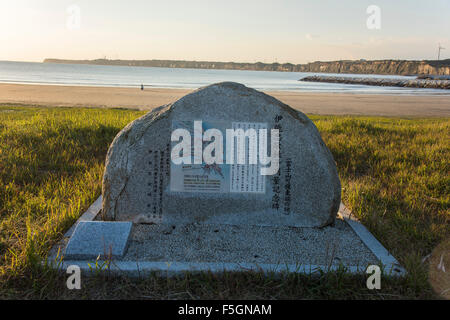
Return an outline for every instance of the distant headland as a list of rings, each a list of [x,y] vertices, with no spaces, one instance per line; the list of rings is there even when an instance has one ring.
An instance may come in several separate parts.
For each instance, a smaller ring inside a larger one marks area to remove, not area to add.
[[[238,70],[271,71],[296,72],[344,73],[361,74],[409,75],[450,75],[450,59],[442,60],[378,60],[346,60],[322,62],[318,61],[305,64],[279,63],[264,63],[260,62],[252,63],[198,61],[173,60],[115,60],[105,59],[83,60],[49,59],[45,59],[43,63],[58,63],[79,64],[102,65],[128,66],[151,67],[180,68],[213,69]]]

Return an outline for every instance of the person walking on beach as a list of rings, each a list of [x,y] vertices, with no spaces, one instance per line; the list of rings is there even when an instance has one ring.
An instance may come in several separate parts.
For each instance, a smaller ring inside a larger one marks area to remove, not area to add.
[[[144,90],[144,86],[145,85],[141,84],[141,90]]]

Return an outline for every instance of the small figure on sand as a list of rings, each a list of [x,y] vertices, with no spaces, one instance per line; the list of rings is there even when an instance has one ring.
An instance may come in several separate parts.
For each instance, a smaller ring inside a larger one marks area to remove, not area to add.
[[[144,86],[145,85],[141,84],[141,90],[144,90]]]

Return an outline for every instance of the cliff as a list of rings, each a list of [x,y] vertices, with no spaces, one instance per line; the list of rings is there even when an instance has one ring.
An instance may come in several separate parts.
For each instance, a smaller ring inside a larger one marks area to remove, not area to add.
[[[45,59],[43,63],[60,63],[81,64],[104,65],[129,66],[154,67],[182,68],[217,69],[241,70],[277,71],[298,72],[342,73],[367,74],[413,75],[450,75],[450,59],[438,61],[425,60],[421,61],[405,60],[375,60],[371,61],[361,60],[347,60],[324,62],[319,61],[306,64],[276,63],[269,64],[260,62],[252,63],[222,62],[196,61],[172,60],[111,60],[107,59],[81,60]]]
[[[243,70],[277,71],[294,71],[295,65],[288,63],[283,64],[275,63],[268,64],[260,62],[254,63],[221,62],[197,61],[173,60],[112,60],[106,59],[84,60],[75,60],[53,59],[45,59],[43,63],[58,63],[81,64],[104,65],[129,66],[150,67],[181,68],[212,69]]]
[[[450,75],[450,59],[437,61],[390,60],[379,60],[367,61],[363,60],[353,61],[349,61],[315,62],[302,65],[298,71],[305,72],[341,73],[366,74],[377,74],[400,75],[419,75],[423,74],[444,75]]]

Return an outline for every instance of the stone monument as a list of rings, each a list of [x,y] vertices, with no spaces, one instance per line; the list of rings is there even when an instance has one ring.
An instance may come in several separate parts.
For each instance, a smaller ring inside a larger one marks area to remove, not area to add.
[[[359,222],[355,221],[340,202],[341,188],[335,162],[314,124],[306,116],[268,95],[237,83],[225,82],[201,88],[170,104],[157,108],[129,124],[117,134],[107,153],[102,194],[67,233],[62,241],[51,250],[50,261],[57,261],[61,251],[63,257],[62,270],[76,264],[84,271],[96,271],[105,268],[114,273],[139,277],[155,272],[162,272],[166,276],[186,272],[206,271],[215,272],[228,271],[306,272],[340,270],[344,264],[350,272],[364,272],[366,266],[381,263],[395,274],[402,274],[403,270],[396,260]]]
[[[129,124],[117,135],[108,150],[102,188],[102,219],[109,221],[129,221],[136,223],[177,225],[191,223],[272,226],[321,227],[333,225],[340,205],[341,188],[335,162],[313,122],[304,114],[268,95],[237,83],[224,82],[203,87],[170,104],[157,108]]]

